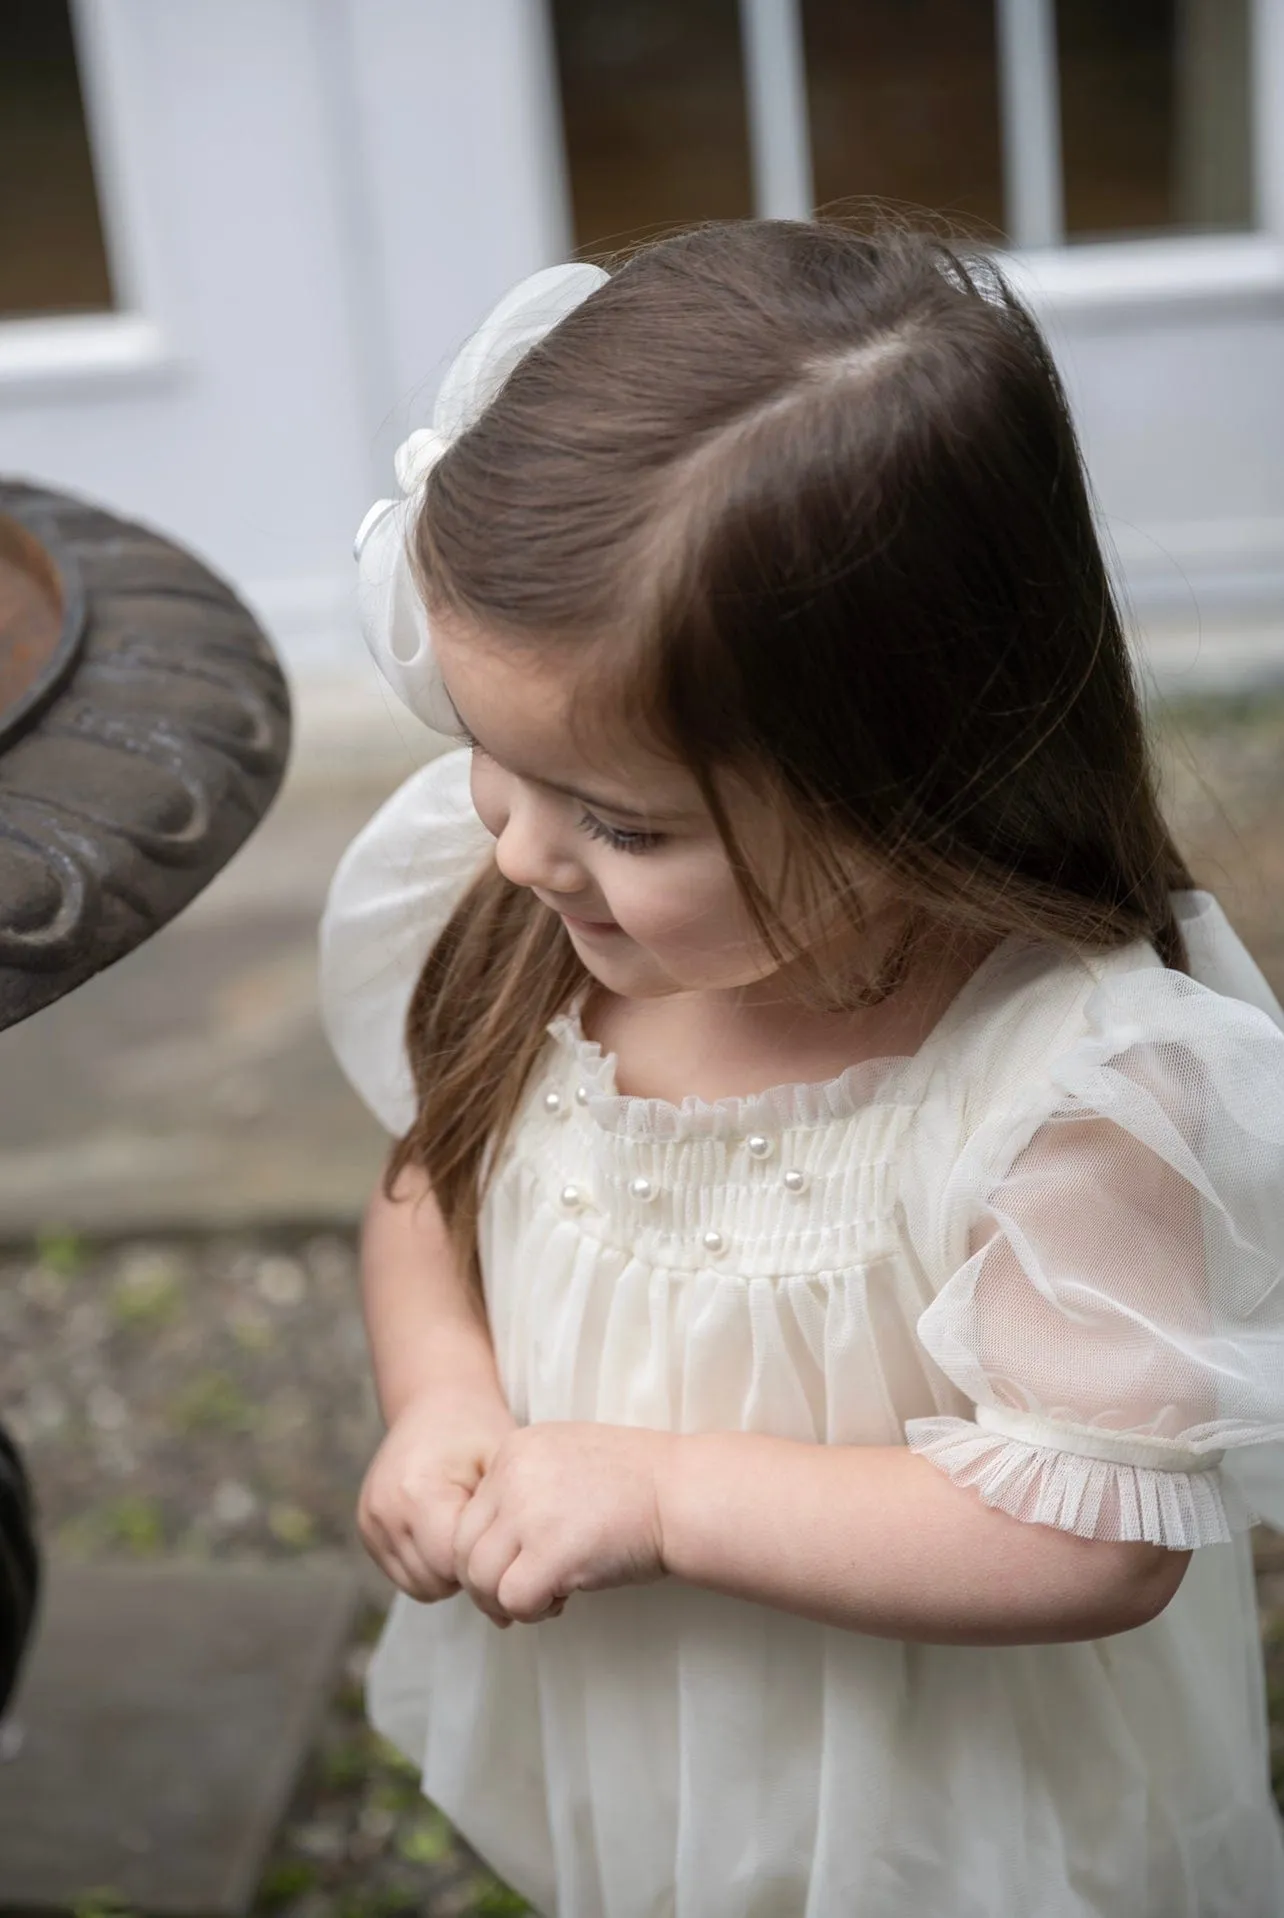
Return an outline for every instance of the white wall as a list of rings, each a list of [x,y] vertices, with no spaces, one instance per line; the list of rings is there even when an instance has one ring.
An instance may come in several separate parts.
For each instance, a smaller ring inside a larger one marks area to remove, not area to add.
[[[1139,622],[1163,632],[1202,624],[1214,634],[1266,623],[1278,631],[1281,661],[1284,653],[1284,245],[1268,234],[1120,249],[1095,248],[1043,262],[1031,255],[1018,267],[1017,279],[1037,310],[1063,372],[1107,534],[1118,558],[1125,590]]]
[[[291,663],[304,669],[344,657],[351,645],[351,537],[370,499],[391,489],[389,453],[431,396],[445,360],[503,287],[561,252],[559,181],[537,162],[548,137],[549,87],[535,47],[541,16],[523,0],[471,0],[469,7],[393,0],[82,0],[78,21],[111,248],[131,311],[105,319],[0,323],[0,470],[67,488],[175,534],[228,576],[260,608]]]

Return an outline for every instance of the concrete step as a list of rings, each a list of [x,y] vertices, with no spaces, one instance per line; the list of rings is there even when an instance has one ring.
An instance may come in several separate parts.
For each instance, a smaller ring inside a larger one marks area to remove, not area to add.
[[[298,1566],[54,1565],[40,1635],[11,1717],[23,1734],[15,1752],[0,1768],[0,1911],[69,1911],[110,1893],[129,1908],[164,1918],[240,1918],[249,1909],[272,1841],[300,1774],[352,1628],[362,1586],[357,1567],[339,1558]]]

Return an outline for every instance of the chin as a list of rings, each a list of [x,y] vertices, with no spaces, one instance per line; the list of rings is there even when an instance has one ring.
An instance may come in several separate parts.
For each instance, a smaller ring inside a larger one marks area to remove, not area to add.
[[[661,961],[647,953],[622,954],[615,959],[580,948],[580,956],[587,970],[609,991],[621,997],[638,1000],[727,991],[756,981],[762,974],[745,975],[733,970],[726,976],[696,972],[688,976],[667,969]]]
[[[687,989],[671,978],[654,960],[636,951],[610,956],[577,945],[579,956],[587,971],[608,990],[622,997],[638,999],[663,996]]]

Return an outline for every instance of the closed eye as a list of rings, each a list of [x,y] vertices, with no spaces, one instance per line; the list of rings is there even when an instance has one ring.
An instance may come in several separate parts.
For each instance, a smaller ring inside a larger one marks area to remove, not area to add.
[[[617,850],[636,853],[646,851],[660,842],[662,835],[654,832],[638,831],[625,831],[611,827],[587,811],[582,814],[579,826],[592,837],[603,840]]]

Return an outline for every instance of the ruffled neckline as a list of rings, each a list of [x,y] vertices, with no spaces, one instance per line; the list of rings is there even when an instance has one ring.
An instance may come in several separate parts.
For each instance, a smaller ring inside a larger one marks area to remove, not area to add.
[[[619,1093],[616,1083],[617,1056],[583,1033],[582,1015],[591,985],[583,988],[569,1007],[546,1026],[551,1037],[575,1058],[578,1080],[587,1093],[586,1111],[602,1129],[634,1138],[665,1141],[695,1138],[731,1139],[756,1130],[777,1131],[786,1128],[814,1128],[849,1119],[876,1103],[887,1100],[899,1076],[923,1070],[929,1054],[974,1011],[976,1000],[1007,965],[1037,949],[1014,936],[999,943],[963,983],[915,1053],[880,1056],[855,1063],[834,1076],[821,1081],[780,1083],[753,1094],[724,1096],[710,1102],[692,1093],[677,1103],[664,1099]]]
[[[639,1138],[670,1140],[694,1137],[731,1138],[756,1130],[778,1131],[787,1127],[815,1127],[850,1117],[875,1100],[894,1071],[913,1062],[913,1056],[895,1056],[863,1061],[824,1081],[784,1083],[750,1095],[727,1095],[710,1102],[689,1094],[678,1104],[661,1098],[622,1094],[615,1086],[616,1056],[583,1034],[578,1004],[548,1024],[549,1034],[569,1051],[576,1061],[578,1080],[586,1088],[588,1115],[605,1130]]]
[[[591,986],[584,986],[568,1009],[548,1024],[547,1032],[576,1060],[578,1082],[586,1088],[588,1113],[604,1130],[641,1140],[730,1139],[757,1130],[818,1127],[852,1118],[875,1103],[907,1097],[909,1075],[922,1076],[932,1055],[971,1017],[988,994],[1002,991],[1004,976],[1032,965],[1080,963],[1088,970],[1118,965],[1123,953],[1134,953],[1138,964],[1156,966],[1162,962],[1146,940],[1106,955],[1077,957],[1014,934],[998,943],[960,988],[915,1052],[862,1060],[825,1081],[781,1083],[751,1095],[728,1095],[709,1102],[692,1093],[679,1102],[619,1093],[615,1078],[617,1058],[583,1033],[582,1014]],[[1172,893],[1176,915],[1191,943],[1194,976],[1213,974],[1208,983],[1250,1003],[1263,1003],[1249,976],[1254,975],[1279,1024],[1279,1008],[1230,927],[1215,896],[1200,888]]]

